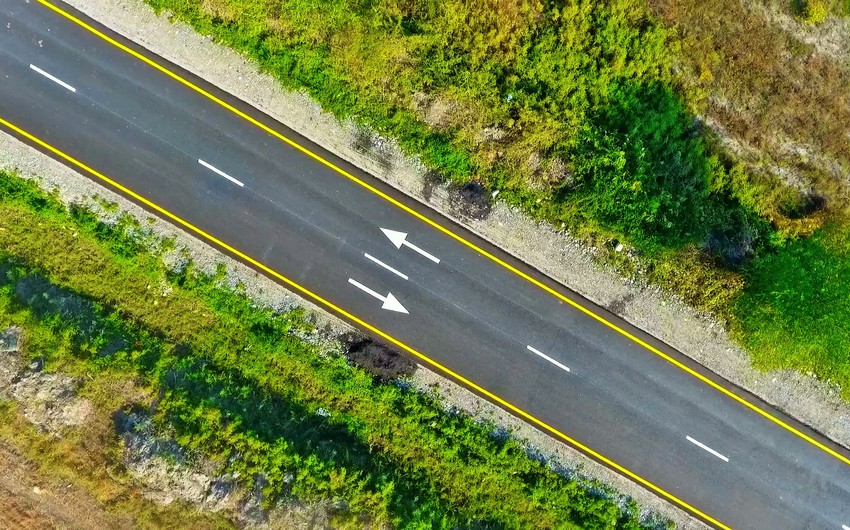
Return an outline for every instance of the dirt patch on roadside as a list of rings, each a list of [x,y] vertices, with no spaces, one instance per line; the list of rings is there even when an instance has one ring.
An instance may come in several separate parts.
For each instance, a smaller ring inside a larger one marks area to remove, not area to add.
[[[235,481],[232,477],[222,476],[203,472],[197,461],[191,462],[186,453],[173,439],[159,435],[154,430],[150,417],[140,410],[118,411],[113,415],[116,431],[123,442],[123,462],[128,472],[142,487],[142,496],[159,504],[167,505],[179,500],[192,504],[201,509],[215,512],[226,510],[235,512],[239,495]]]
[[[8,388],[21,369],[22,362],[20,355],[21,339],[21,330],[13,326],[0,332],[0,396],[4,390]]]
[[[78,529],[117,529],[130,528],[134,525],[129,518],[107,512],[93,497],[69,483],[56,483],[40,474],[36,465],[3,442],[0,442],[0,513],[0,528],[19,529],[40,529],[55,528]]]
[[[371,373],[384,382],[412,376],[417,368],[417,364],[408,357],[385,345],[367,338],[358,335],[343,337],[341,341],[345,344],[346,356],[349,361]]]
[[[252,476],[249,481],[254,486],[246,488],[239,476],[220,472],[221,466],[181,448],[173,438],[156,430],[146,409],[142,406],[135,406],[112,415],[116,430],[122,440],[122,460],[129,474],[139,486],[144,498],[165,506],[179,500],[192,505],[200,510],[214,513],[223,512],[238,528],[255,529],[277,528],[291,530],[330,530],[332,517],[335,509],[333,503],[325,501],[306,503],[284,498],[270,506],[265,506],[263,488],[267,481],[263,475]]]
[[[119,32],[197,74],[251,104],[356,165],[424,203],[465,224],[486,239],[524,259],[532,265],[600,305],[613,308],[626,319],[682,351],[714,371],[780,407],[839,442],[850,446],[850,409],[828,385],[792,372],[760,373],[750,366],[748,355],[728,338],[721,324],[664,295],[656,288],[636,284],[597,264],[594,251],[553,226],[535,223],[519,211],[498,203],[488,207],[486,215],[468,215],[458,212],[458,193],[425,169],[419,161],[406,158],[393,142],[362,131],[352,123],[340,123],[303,94],[286,92],[281,86],[238,53],[216,44],[183,24],[171,24],[165,16],[159,18],[140,0],[69,0],[71,4]],[[42,176],[45,187],[58,187],[64,200],[91,202],[91,196],[100,195],[142,220],[151,217],[136,206],[5,135],[0,135],[0,167],[21,168],[23,176]],[[161,221],[150,224],[159,234],[179,241],[201,267],[213,268],[217,262],[227,263],[231,276],[245,283],[248,293],[260,303],[275,305],[282,300],[301,303],[281,287]],[[513,417],[503,414],[498,420],[511,427],[520,438],[539,440],[534,443],[550,454],[568,454],[598,477],[633,496],[643,505],[656,507],[684,527],[700,527],[691,518],[620,476],[596,464]],[[462,389],[445,395],[448,403],[468,403],[471,411],[482,411],[488,404]],[[309,303],[302,304],[323,314],[328,326],[327,336],[352,329]],[[445,384],[447,380],[420,369],[416,373]]]
[[[7,398],[17,402],[25,418],[43,431],[59,437],[63,429],[82,425],[90,419],[93,409],[90,401],[78,397],[76,392],[78,384],[76,380],[63,375],[42,372],[43,362],[39,358],[25,366],[20,349],[22,341],[22,334],[20,328],[10,327],[0,333],[0,398]]]
[[[40,371],[40,364],[37,360],[31,364],[26,371],[14,379],[8,391],[9,396],[18,402],[25,417],[43,432],[48,432],[56,436],[60,435],[63,429],[83,425],[89,420],[93,412],[92,404],[87,400],[76,396],[77,381],[61,374],[45,373]]]

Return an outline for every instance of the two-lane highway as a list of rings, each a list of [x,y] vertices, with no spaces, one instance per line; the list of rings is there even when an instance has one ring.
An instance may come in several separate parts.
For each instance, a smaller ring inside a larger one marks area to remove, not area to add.
[[[0,127],[73,166],[97,180],[112,179],[124,193],[186,229],[236,255],[377,336],[435,366],[555,436],[574,445],[716,526],[768,529],[840,529],[850,523],[850,462],[846,451],[693,364],[645,334],[549,280],[422,205],[404,197],[265,116],[175,66],[95,25],[102,36],[41,1],[2,0],[0,12]]]

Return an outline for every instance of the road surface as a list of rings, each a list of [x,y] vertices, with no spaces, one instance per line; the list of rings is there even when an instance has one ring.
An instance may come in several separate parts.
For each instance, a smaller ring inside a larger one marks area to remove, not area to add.
[[[3,0],[0,7],[0,127],[36,145],[35,138],[92,168],[241,253],[312,292],[356,324],[428,357],[489,397],[579,447],[716,526],[759,529],[850,529],[850,468],[847,452],[693,363],[680,354],[555,283],[426,207],[405,197],[243,103],[96,24],[97,28],[211,94],[218,102],[36,1]]]

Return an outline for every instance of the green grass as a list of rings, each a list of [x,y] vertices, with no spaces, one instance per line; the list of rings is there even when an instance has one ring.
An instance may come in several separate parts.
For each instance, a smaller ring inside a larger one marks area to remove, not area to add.
[[[155,410],[157,425],[172,432],[184,447],[201,452],[250,483],[257,473],[267,477],[266,494],[271,501],[290,494],[303,499],[345,500],[349,509],[336,515],[338,525],[356,525],[360,514],[404,528],[641,528],[633,502],[624,513],[599,484],[563,477],[529,456],[519,442],[493,435],[493,425],[480,424],[465,415],[445,411],[437,400],[399,385],[382,383],[338,356],[321,355],[317,347],[297,337],[311,330],[300,311],[278,314],[255,306],[246,296],[222,287],[220,276],[203,276],[191,267],[179,273],[168,273],[157,256],[144,250],[144,237],[126,237],[139,229],[130,222],[112,228],[96,222],[91,214],[77,207],[68,212],[28,182],[3,174],[0,183],[0,321],[17,323],[30,331],[28,348],[48,353],[48,366],[82,374],[130,374],[162,397]],[[172,287],[167,297],[160,294],[163,283]],[[322,407],[331,413],[327,418],[315,413]],[[108,344],[120,345],[103,354]]]
[[[746,209],[738,203],[737,191],[713,185],[726,179],[729,169],[709,155],[685,105],[672,88],[675,54],[670,51],[667,32],[650,17],[640,0],[577,3],[567,6],[522,2],[492,6],[458,1],[397,2],[389,1],[364,3],[353,0],[278,3],[268,0],[146,0],[157,10],[169,10],[202,32],[248,55],[289,88],[304,89],[339,118],[351,117],[397,139],[402,147],[448,178],[463,182],[477,180],[501,191],[500,198],[521,206],[535,217],[576,229],[591,227],[625,239],[647,251],[705,243],[713,231],[762,240],[767,232],[734,222]],[[499,130],[499,140],[481,139],[486,130]],[[453,109],[435,119],[428,110],[441,107]]]
[[[809,239],[788,242],[780,251],[760,257],[748,265],[745,271],[747,288],[734,307],[737,322],[735,328],[738,339],[754,354],[755,363],[766,369],[793,369],[817,374],[819,378],[840,383],[844,399],[850,399],[850,288],[850,229],[829,224]]]
[[[838,200],[834,211],[806,214],[806,199],[768,175],[750,172],[718,152],[690,114],[705,102],[705,84],[716,76],[728,84],[735,75],[721,76],[714,49],[669,31],[650,15],[644,0],[502,3],[384,0],[366,3],[355,0],[277,2],[265,0],[145,0],[157,10],[169,10],[202,33],[245,53],[289,88],[304,90],[339,117],[350,117],[398,140],[403,148],[449,178],[464,182],[475,179],[503,192],[498,197],[519,206],[533,218],[547,220],[604,247],[624,241],[639,249],[637,263],[610,252],[607,259],[625,273],[644,270],[643,277],[683,297],[695,307],[729,320],[738,340],[748,347],[757,366],[795,368],[838,381],[849,390],[846,336],[850,327],[842,294],[850,290],[846,255],[822,241],[834,228],[817,229],[826,220],[843,218]],[[736,65],[771,63],[776,39],[764,37],[753,50],[735,49]],[[677,65],[688,64],[688,53],[716,71],[695,85],[676,72]],[[500,130],[501,139],[481,139],[485,130]],[[827,117],[805,121],[808,128],[829,122]],[[699,19],[700,6],[681,7]],[[452,110],[437,117],[431,111],[441,106]],[[736,76],[759,88],[756,77]],[[814,285],[828,285],[828,292],[818,292]],[[837,0],[821,3],[839,10]],[[756,27],[746,30],[760,37],[763,32]],[[659,13],[679,13],[673,5]],[[819,188],[834,189],[820,178]]]

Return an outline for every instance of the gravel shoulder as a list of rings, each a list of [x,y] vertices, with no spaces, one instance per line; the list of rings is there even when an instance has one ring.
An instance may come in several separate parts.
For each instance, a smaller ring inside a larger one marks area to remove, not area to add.
[[[683,352],[706,367],[766,400],[845,446],[850,446],[850,405],[842,401],[835,387],[794,371],[759,372],[750,365],[748,354],[729,339],[722,323],[695,312],[676,299],[665,297],[658,288],[636,284],[595,263],[594,252],[563,232],[532,221],[519,212],[498,202],[483,220],[466,216],[455,191],[432,184],[420,162],[404,156],[393,143],[347,122],[341,123],[303,94],[284,91],[274,79],[262,73],[244,57],[208,39],[187,26],[170,23],[167,16],[158,17],[140,0],[69,0],[70,4],[129,38],[228,91],[333,152],[433,208],[466,224],[481,236],[512,253],[591,300],[618,313],[627,320]],[[550,455],[635,497],[642,505],[665,514],[685,528],[700,528],[701,524],[632,483],[435,374],[419,368],[414,378],[422,388],[438,387],[449,404],[483,417],[490,417]],[[147,212],[4,134],[0,138],[0,167],[19,170],[26,178],[40,176],[45,187],[58,189],[66,202],[94,203],[92,197],[99,195],[140,219],[151,218]],[[199,264],[212,268],[220,261],[226,264],[234,280],[242,282],[259,302],[271,305],[296,304],[312,308],[330,336],[350,330],[347,325],[308,302],[299,299],[275,283],[160,220],[149,225],[161,235],[178,240]]]

